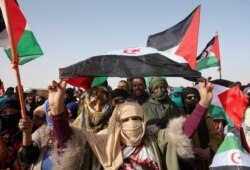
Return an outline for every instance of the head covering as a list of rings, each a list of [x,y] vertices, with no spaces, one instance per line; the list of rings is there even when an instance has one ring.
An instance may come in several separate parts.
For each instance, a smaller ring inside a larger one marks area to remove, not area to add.
[[[14,87],[8,87],[5,92],[4,94],[8,96],[14,95]]]
[[[97,132],[102,129],[106,126],[111,114],[112,107],[110,94],[107,88],[103,86],[97,86],[86,92],[82,95],[78,103],[78,111],[80,115],[79,115],[73,123],[73,125],[86,130],[94,132]],[[95,111],[92,107],[92,103],[96,101],[96,100],[100,100],[104,105],[104,107],[101,112]]]
[[[25,93],[26,94],[30,94],[35,95],[36,93],[36,89],[28,88],[30,89],[25,90],[24,94]]]
[[[0,112],[7,108],[11,108],[16,110],[20,110],[21,109],[20,104],[18,99],[13,98],[9,98],[5,100],[4,99],[1,103],[0,101]]]
[[[176,102],[176,104],[179,108],[183,108],[182,94],[183,88],[181,87],[174,87],[173,89],[172,87],[168,94],[171,99],[175,104]]]
[[[104,132],[102,134],[86,133],[87,138],[92,149],[94,151],[102,165],[103,165],[104,169],[117,169],[123,164],[123,159],[121,149],[121,142],[128,146],[136,146],[141,143],[145,132],[145,115],[143,110],[141,106],[136,102],[125,101],[126,102],[116,107],[111,117],[108,125],[108,129]],[[129,119],[129,121],[121,121],[127,118],[134,117],[134,116],[142,118],[139,120],[135,120]]]
[[[71,97],[75,96],[74,95],[74,91],[76,91],[74,89],[69,87],[69,88],[66,89],[65,94],[66,94]]]
[[[21,117],[20,108],[19,100],[18,100],[14,98],[10,98],[1,102],[0,103],[0,112],[1,112],[0,116],[1,122],[0,127],[0,131],[2,132],[7,130],[8,131],[16,132],[16,130],[15,130],[19,121]],[[6,109],[9,108],[16,110],[10,114],[6,113],[5,114],[3,113],[4,109]],[[18,130],[17,130],[18,132],[20,131]],[[13,137],[12,135],[11,139]]]
[[[184,106],[185,111],[189,114],[191,114],[196,105],[199,101],[200,100],[200,96],[199,92],[196,88],[192,87],[187,87],[183,89],[182,94],[182,99]],[[187,101],[186,98],[189,94],[194,94],[196,98],[196,100],[193,100]]]
[[[152,93],[153,93],[154,88],[160,85],[161,85],[166,88],[168,87],[168,84],[165,78],[159,77],[154,77],[150,80],[149,85],[148,89],[149,87],[149,92]]]
[[[122,97],[126,99],[129,95],[127,91],[123,89],[118,89],[118,88],[114,90],[111,92],[111,98],[114,99],[116,97]]]

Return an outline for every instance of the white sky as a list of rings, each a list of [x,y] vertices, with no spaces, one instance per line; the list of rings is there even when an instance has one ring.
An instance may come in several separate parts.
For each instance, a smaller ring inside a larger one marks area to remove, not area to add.
[[[58,68],[65,67],[92,56],[116,50],[133,47],[145,46],[149,35],[162,31],[174,25],[185,18],[196,7],[201,3],[201,13],[198,50],[198,55],[217,31],[219,35],[221,57],[222,63],[222,78],[234,81],[241,81],[243,85],[250,82],[249,70],[250,56],[249,50],[250,46],[250,24],[249,20],[250,16],[250,0],[210,0],[206,1],[196,0],[147,0],[107,0],[103,1],[91,0],[92,1],[80,0],[19,0],[19,4],[44,53],[43,56],[20,67],[21,80],[24,87],[45,88],[49,85],[52,80],[57,80],[59,76]],[[0,51],[0,78],[4,82],[5,88],[16,85],[15,71],[11,68],[10,62],[1,48]],[[173,86],[191,85],[192,83],[181,78],[168,78],[169,84]],[[214,80],[220,77],[216,67],[201,71],[203,76],[212,76]],[[116,86],[118,80],[110,80],[111,86]]]

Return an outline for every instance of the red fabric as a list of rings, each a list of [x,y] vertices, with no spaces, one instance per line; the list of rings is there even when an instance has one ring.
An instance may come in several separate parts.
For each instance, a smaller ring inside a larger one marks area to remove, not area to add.
[[[72,78],[64,79],[67,83],[73,86],[78,87],[84,88],[85,90],[89,90],[91,87],[92,82],[94,78],[95,77],[83,77],[81,78]]]
[[[73,132],[70,126],[68,121],[69,121],[68,117],[67,112],[65,112],[59,115],[51,117],[53,128],[54,133],[57,140],[60,146],[64,146],[64,142],[66,142],[70,137],[73,133]]]
[[[231,88],[218,95],[219,98],[222,105],[222,106],[232,122],[233,122],[234,126],[239,130],[240,126],[242,122],[246,107],[247,107],[248,101],[240,89],[239,86],[235,86]]]
[[[215,55],[218,59],[220,62],[220,55],[219,42],[218,36],[219,35],[215,36],[215,38],[211,51],[213,51]]]
[[[12,35],[14,48],[16,51],[18,43],[21,37],[22,36],[25,29],[26,24],[26,20],[19,7],[15,0],[7,0],[6,3],[6,11],[8,11],[8,20],[10,28],[10,31]],[[12,63],[18,63],[18,58],[13,58]]]
[[[207,111],[207,109],[203,108],[201,105],[197,104],[195,108],[192,113],[192,114],[189,115],[184,123],[183,128],[184,134],[186,134],[190,139],[196,131],[198,127],[199,126],[201,121],[204,117],[204,116]]]
[[[183,58],[188,62],[192,69],[195,69],[196,67],[196,59],[197,55],[198,39],[199,30],[200,16],[200,7],[201,9],[200,5],[196,10],[193,17],[192,21],[180,44],[176,52],[177,55],[185,57]]]

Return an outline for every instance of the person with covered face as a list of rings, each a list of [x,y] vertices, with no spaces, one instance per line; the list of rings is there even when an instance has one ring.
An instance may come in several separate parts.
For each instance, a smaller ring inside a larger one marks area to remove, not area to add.
[[[207,112],[205,116],[205,119],[203,119],[198,127],[197,131],[192,138],[193,149],[195,154],[195,160],[194,169],[197,170],[209,170],[209,165],[211,164],[213,157],[223,140],[221,136],[217,130],[216,129],[212,118],[210,114]],[[182,99],[184,106],[182,114],[187,117],[191,114],[200,100],[201,98],[199,92],[196,88],[192,87],[187,87],[183,89],[182,94]]]
[[[168,95],[168,90],[167,92],[168,84],[165,78],[159,77],[154,77],[149,81],[149,86],[150,98],[142,105],[143,109],[145,112],[147,120],[147,126],[149,126],[150,127],[146,129],[150,129],[153,133],[157,130],[167,127],[169,120],[173,118],[180,117],[180,112],[178,106],[172,101]]]
[[[210,82],[200,82],[198,86],[201,98],[192,114],[186,118],[182,117],[171,119],[167,128],[161,129],[156,133],[151,135],[145,135],[146,121],[146,116],[141,106],[136,102],[132,102],[128,101],[116,106],[116,107],[109,120],[108,127],[96,133],[83,129],[83,135],[85,135],[93,151],[104,168],[108,170],[125,169],[138,169],[167,170],[165,169],[175,170],[179,169],[178,161],[178,157],[188,158],[193,157],[190,138],[191,138],[207,111],[212,99],[212,91],[213,87]],[[55,129],[55,136],[59,142],[69,137],[66,132],[71,130],[65,130],[71,127],[61,123],[65,120],[63,102],[61,99],[64,94],[65,87],[62,82],[52,84],[50,91],[50,95],[49,99],[51,112],[53,117],[57,119],[52,119]]]
[[[91,90],[85,92],[80,98],[78,103],[79,107],[79,115],[75,121],[73,122],[73,126],[77,127],[84,131],[92,133],[97,133],[105,128],[107,128],[109,119],[111,116],[113,109],[112,103],[111,100],[111,95],[108,89],[104,86],[97,86],[90,89]],[[83,169],[90,170],[102,170],[103,168],[99,161],[95,155],[92,151],[90,145],[89,147],[89,143],[86,143],[86,145],[84,149],[85,151],[84,162]]]
[[[8,168],[12,169],[16,168],[20,168],[20,167],[16,160],[18,150],[21,146],[22,140],[22,134],[18,127],[18,122],[21,117],[20,105],[18,100],[14,98],[6,98],[6,99],[0,102],[0,132],[1,136],[0,137],[4,145],[2,145],[2,146],[6,145],[8,149],[7,150],[7,155],[6,159],[2,160],[0,163],[0,167],[3,169],[8,169]]]

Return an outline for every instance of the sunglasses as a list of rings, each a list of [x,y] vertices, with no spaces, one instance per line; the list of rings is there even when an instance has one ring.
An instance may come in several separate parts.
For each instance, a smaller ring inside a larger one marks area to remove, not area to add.
[[[189,100],[198,100],[198,97],[196,96],[187,96],[186,99]]]

